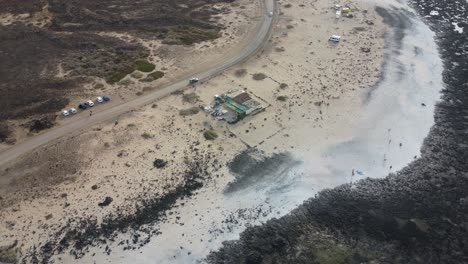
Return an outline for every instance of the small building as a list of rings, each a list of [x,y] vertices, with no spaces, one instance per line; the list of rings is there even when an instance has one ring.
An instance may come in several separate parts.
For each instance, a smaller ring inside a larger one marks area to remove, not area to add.
[[[246,114],[249,109],[249,108],[243,105],[238,103],[232,98],[228,96],[226,96],[225,99],[225,104],[224,102],[225,107],[236,112],[238,118],[242,118],[246,116]]]
[[[250,95],[248,93],[244,92],[243,92],[239,94],[234,97],[233,100],[239,104],[243,104],[247,101],[251,99]]]

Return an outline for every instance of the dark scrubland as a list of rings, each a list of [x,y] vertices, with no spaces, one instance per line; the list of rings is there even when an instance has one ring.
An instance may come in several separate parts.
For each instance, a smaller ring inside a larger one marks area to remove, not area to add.
[[[129,62],[148,55],[145,50],[140,46],[123,42],[110,38],[87,33],[81,34],[60,35],[47,30],[21,25],[15,25],[6,27],[0,27],[0,58],[2,62],[0,66],[0,91],[2,95],[0,107],[0,121],[11,119],[20,119],[38,115],[42,115],[60,110],[68,104],[67,96],[71,93],[79,93],[80,86],[88,76],[106,77],[111,75],[120,68],[125,68]],[[59,65],[66,71],[71,71],[71,76],[67,78],[55,78]]]
[[[210,21],[211,16],[230,11],[226,9],[219,10],[211,7],[218,2],[232,2],[232,0],[170,1],[166,0],[150,1],[109,0],[101,1],[30,0],[26,1],[13,0],[0,2],[0,13],[10,13],[16,15],[27,13],[31,14],[47,12],[47,17],[50,21],[40,28],[33,22],[18,21],[9,25],[0,26],[0,95],[0,124],[1,129],[0,141],[9,136],[6,120],[40,118],[47,114],[56,113],[68,105],[70,96],[83,93],[83,84],[90,82],[96,77],[101,78],[111,84],[119,81],[127,75],[143,66],[143,71],[152,71],[155,67],[141,64],[147,62],[149,51],[141,45],[134,42],[129,43],[116,38],[101,36],[97,32],[110,32],[125,33],[145,39],[160,39],[168,44],[185,45],[217,38],[222,26]],[[68,74],[64,76],[57,76],[60,72]],[[163,77],[157,74],[154,79]]]
[[[430,1],[414,0],[411,4],[423,17],[439,6],[440,18],[427,19],[427,23],[436,34],[436,39],[444,64],[443,78],[445,85],[434,113],[435,122],[421,149],[421,156],[396,174],[392,174],[383,179],[367,179],[357,182],[352,186],[348,184],[322,191],[285,216],[278,219],[273,219],[260,226],[249,228],[242,233],[239,240],[225,242],[223,247],[206,258],[208,263],[430,263],[468,263],[468,120],[468,62],[465,58],[468,54],[468,35],[466,30],[462,34],[455,32],[452,24],[444,21],[467,23],[456,20],[467,16],[468,5],[467,1]],[[386,22],[397,22],[398,18],[391,10],[380,10],[381,14],[387,15]]]

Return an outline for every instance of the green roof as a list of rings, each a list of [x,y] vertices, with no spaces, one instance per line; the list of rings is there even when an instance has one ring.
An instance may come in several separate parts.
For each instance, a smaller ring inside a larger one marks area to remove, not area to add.
[[[237,112],[238,113],[245,114],[248,109],[249,111],[249,107],[245,106],[246,105],[239,104],[233,100],[233,99],[228,96],[226,96],[225,106]]]

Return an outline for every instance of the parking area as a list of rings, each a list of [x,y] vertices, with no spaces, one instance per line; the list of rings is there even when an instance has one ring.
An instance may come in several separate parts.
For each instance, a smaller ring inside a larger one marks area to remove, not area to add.
[[[61,113],[63,117],[66,117],[77,114],[79,111],[83,111],[88,109],[89,108],[90,109],[96,105],[99,105],[110,101],[110,97],[106,95],[106,96],[99,97],[101,96],[95,98],[95,100],[88,100],[79,104],[76,109],[73,107],[69,109],[65,109],[61,111],[63,112]],[[92,110],[89,111],[90,115],[92,115]]]

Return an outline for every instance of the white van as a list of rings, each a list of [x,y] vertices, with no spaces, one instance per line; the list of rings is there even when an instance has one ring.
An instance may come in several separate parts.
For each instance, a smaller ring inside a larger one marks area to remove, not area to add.
[[[336,43],[339,42],[341,37],[337,35],[332,35],[329,39],[329,41],[336,42]]]

